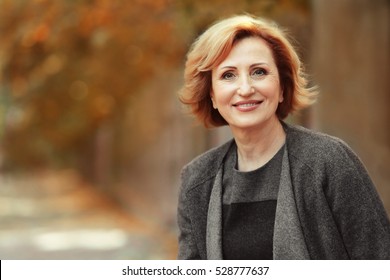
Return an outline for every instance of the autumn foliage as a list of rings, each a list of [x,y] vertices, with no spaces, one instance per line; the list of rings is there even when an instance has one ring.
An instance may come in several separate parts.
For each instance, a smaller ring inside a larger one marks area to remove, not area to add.
[[[139,99],[146,87],[158,83],[153,102],[157,103],[172,102],[176,93],[164,89],[164,84],[180,84],[180,77],[174,81],[163,77],[168,73],[180,73],[184,63],[184,56],[192,40],[210,23],[223,16],[246,12],[257,14],[273,14],[281,8],[290,9],[291,4],[302,7],[306,1],[211,1],[133,0],[129,1],[93,0],[52,1],[48,0],[1,0],[0,8],[0,168],[5,170],[46,166],[84,166],[96,158],[96,138],[103,126],[109,126],[115,140],[109,143],[115,154],[123,154],[120,142],[124,134],[132,134],[126,138],[130,147],[126,152],[131,161],[132,154],[140,151],[137,145],[146,145],[149,139],[156,139],[163,128],[159,115],[148,118],[134,118],[133,109],[137,108],[147,114],[152,106],[141,109]],[[122,126],[126,123],[133,122],[130,126]]]
[[[181,61],[183,46],[173,35],[173,14],[168,0],[131,1],[108,1],[104,0],[84,1],[42,1],[2,1],[0,13],[1,27],[0,45],[1,87],[1,114],[0,125],[2,141],[2,152],[7,160],[6,167],[70,163],[89,145],[98,127],[107,120],[122,117],[132,97],[154,76],[159,68],[169,69],[178,65]]]

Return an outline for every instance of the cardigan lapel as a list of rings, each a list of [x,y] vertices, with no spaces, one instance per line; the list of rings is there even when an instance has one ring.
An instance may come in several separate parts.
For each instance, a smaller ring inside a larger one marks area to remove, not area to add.
[[[291,259],[295,260],[302,259],[309,259],[309,255],[302,230],[297,210],[291,178],[287,145],[286,143],[282,164],[281,176],[276,210],[273,245],[273,251],[274,259]]]
[[[206,243],[207,255],[207,259],[215,260],[222,259],[222,185],[223,169],[223,165],[219,169],[215,179],[210,198],[209,207],[207,217]]]

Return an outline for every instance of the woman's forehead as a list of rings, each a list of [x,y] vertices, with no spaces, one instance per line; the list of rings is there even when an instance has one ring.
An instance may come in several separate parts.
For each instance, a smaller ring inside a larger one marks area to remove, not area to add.
[[[264,39],[257,37],[248,37],[236,42],[230,52],[227,56],[216,68],[223,68],[231,66],[237,66],[237,64],[250,64],[257,63],[274,64],[274,61],[272,52],[266,41]]]

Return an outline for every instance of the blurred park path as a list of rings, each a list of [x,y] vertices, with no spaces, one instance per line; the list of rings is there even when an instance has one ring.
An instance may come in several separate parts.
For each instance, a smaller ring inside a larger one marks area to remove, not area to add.
[[[164,230],[150,222],[142,221],[126,213],[106,196],[93,187],[83,182],[77,172],[70,170],[60,171],[42,171],[36,174],[13,176],[0,174],[0,259],[126,259],[174,259],[176,255],[176,238],[173,232]]]

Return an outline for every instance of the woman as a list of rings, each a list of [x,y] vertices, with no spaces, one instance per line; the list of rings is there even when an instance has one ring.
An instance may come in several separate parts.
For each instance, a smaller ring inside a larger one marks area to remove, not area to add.
[[[233,135],[233,140],[198,157],[183,168],[178,210],[179,238],[179,259],[390,259],[390,225],[386,212],[364,167],[352,150],[339,139],[287,124],[282,121],[289,114],[308,106],[314,101],[315,93],[309,89],[297,54],[281,30],[273,23],[248,16],[237,16],[220,21],[212,26],[196,40],[188,54],[185,71],[185,84],[180,98],[207,127],[229,125]]]

